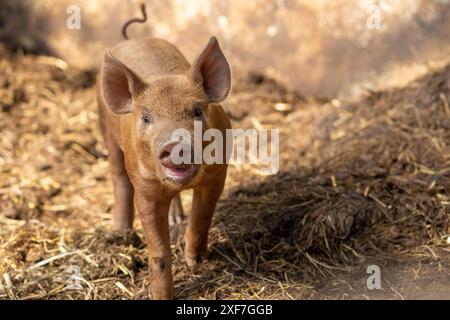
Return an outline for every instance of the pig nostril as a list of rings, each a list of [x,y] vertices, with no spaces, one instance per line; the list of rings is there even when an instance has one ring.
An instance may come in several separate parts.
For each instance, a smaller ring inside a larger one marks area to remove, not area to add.
[[[165,145],[162,147],[159,157],[159,159],[164,162],[165,162],[170,160],[171,154],[173,149],[176,144],[172,143],[169,143]]]
[[[165,150],[163,150],[160,155],[160,160],[165,160],[169,158],[171,154],[169,151]]]
[[[170,165],[172,162],[172,156],[175,156],[177,160],[182,159],[184,159],[184,148],[178,148],[178,150],[174,150],[175,146],[176,146],[180,143],[176,142],[178,143],[168,143],[161,148],[159,156],[159,160],[164,164],[162,165]],[[183,164],[183,160],[181,160],[182,162]]]

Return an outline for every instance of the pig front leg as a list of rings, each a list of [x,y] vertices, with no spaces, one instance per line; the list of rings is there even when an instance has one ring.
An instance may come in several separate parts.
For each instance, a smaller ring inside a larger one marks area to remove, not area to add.
[[[102,130],[109,154],[108,159],[110,163],[111,173],[114,191],[114,204],[112,212],[113,227],[114,231],[123,232],[131,230],[133,225],[134,213],[133,199],[134,193],[133,185],[132,184],[127,173],[124,162],[124,156],[122,151],[114,140],[112,134],[102,126]]]
[[[174,295],[171,260],[170,238],[169,231],[168,214],[170,203],[170,198],[156,197],[151,195],[148,188],[136,188],[135,199],[140,218],[143,226],[147,244],[148,252],[148,260],[151,298],[157,300],[173,299]]]
[[[226,171],[220,175],[218,180],[213,184],[207,186],[199,187],[194,190],[192,209],[185,235],[185,257],[187,265],[192,268],[196,266],[202,259],[206,258],[207,252],[207,248],[208,234],[212,219],[213,214],[218,200],[223,190],[226,173]]]

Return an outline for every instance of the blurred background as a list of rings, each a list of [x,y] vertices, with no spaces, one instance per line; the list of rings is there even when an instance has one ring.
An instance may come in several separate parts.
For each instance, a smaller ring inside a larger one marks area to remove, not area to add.
[[[217,36],[233,72],[232,92],[222,104],[234,128],[279,129],[280,172],[269,176],[261,164],[230,165],[224,191],[219,201],[209,236],[209,258],[195,273],[186,269],[182,238],[187,219],[181,223],[181,233],[172,241],[172,252],[176,299],[450,299],[450,0],[252,0],[146,0],[148,22],[129,26],[129,37],[155,36],[173,42],[192,62],[213,34]],[[122,41],[121,27],[132,17],[140,17],[140,1],[86,0],[0,0],[0,299],[148,299],[147,253],[139,218],[135,222],[136,233],[124,238],[111,233],[112,188],[107,153],[98,126],[95,79],[106,49]],[[372,290],[366,285],[371,264],[381,269],[381,289]],[[193,193],[186,191],[181,194],[185,211],[189,214]]]
[[[175,44],[192,60],[212,34],[217,36],[236,74],[252,70],[264,73],[303,94],[329,98],[337,96],[356,97],[364,90],[380,89],[405,84],[418,76],[426,73],[427,68],[448,59],[450,50],[450,4],[448,0],[339,0],[335,1],[283,0],[262,0],[250,1],[228,0],[168,0],[164,1],[147,1],[148,22],[143,25],[136,24],[129,28],[130,37],[153,36],[163,38]],[[0,39],[13,47],[21,47],[34,52],[43,52],[60,57],[71,65],[82,68],[97,68],[104,49],[122,41],[121,26],[131,17],[140,17],[139,1],[74,0],[2,0],[1,17],[2,24]],[[78,5],[81,11],[81,28],[70,30],[66,27],[69,5]]]

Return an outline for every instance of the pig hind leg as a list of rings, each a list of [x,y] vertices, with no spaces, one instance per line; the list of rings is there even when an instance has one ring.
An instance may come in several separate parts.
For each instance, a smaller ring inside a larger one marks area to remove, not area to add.
[[[178,238],[180,234],[181,229],[181,225],[184,219],[184,211],[182,205],[180,194],[177,194],[171,201],[171,203],[169,211],[169,220],[170,232],[171,240],[175,242]]]

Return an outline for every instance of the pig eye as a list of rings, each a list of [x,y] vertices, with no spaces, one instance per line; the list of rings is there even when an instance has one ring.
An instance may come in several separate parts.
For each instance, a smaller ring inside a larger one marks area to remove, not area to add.
[[[193,107],[193,113],[194,117],[198,118],[202,117],[203,113],[201,106],[197,105]]]
[[[151,123],[152,119],[151,119],[150,115],[146,114],[143,114],[141,118],[141,119],[144,124],[148,124]]]

